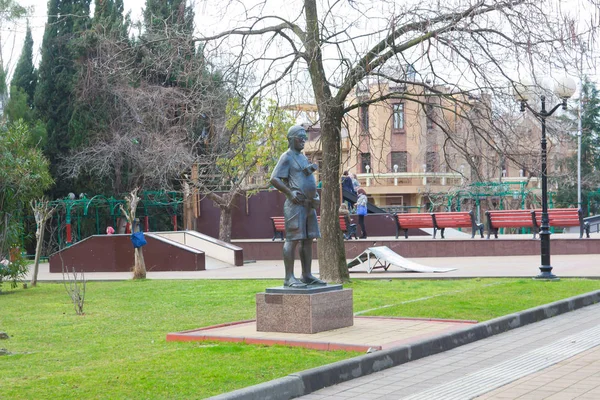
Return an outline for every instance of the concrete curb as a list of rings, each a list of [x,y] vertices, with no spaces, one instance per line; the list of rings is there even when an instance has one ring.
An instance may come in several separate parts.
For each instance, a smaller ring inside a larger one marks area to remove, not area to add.
[[[286,400],[306,395],[320,389],[353,379],[448,350],[498,334],[590,305],[600,302],[600,290],[573,297],[501,317],[474,325],[452,333],[386,350],[379,351],[292,374],[285,377],[220,395],[211,397],[212,400]]]

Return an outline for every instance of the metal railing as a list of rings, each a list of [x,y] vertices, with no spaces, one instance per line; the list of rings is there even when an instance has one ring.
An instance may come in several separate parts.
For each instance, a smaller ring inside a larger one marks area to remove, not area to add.
[[[457,173],[431,172],[399,172],[397,173],[367,173],[357,174],[357,178],[361,184],[367,187],[374,186],[424,186],[429,185],[452,186],[458,186],[464,183],[463,177]]]

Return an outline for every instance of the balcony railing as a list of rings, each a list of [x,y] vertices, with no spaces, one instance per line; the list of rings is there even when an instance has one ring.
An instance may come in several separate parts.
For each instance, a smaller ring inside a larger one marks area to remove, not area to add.
[[[425,186],[429,185],[446,186],[458,186],[464,184],[464,179],[460,174],[456,173],[428,172],[401,172],[397,173],[369,173],[357,174],[357,178],[361,184],[367,187],[376,186]]]

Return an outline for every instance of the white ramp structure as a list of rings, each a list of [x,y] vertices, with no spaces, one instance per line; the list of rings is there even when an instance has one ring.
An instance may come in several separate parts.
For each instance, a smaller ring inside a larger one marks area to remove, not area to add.
[[[423,265],[409,260],[396,253],[386,246],[379,246],[377,247],[369,247],[362,253],[347,264],[349,269],[360,264],[367,262],[367,272],[371,273],[373,269],[383,268],[386,272],[391,265],[396,266],[408,272],[436,273],[441,272],[446,272],[456,270],[456,268],[436,268]],[[375,259],[374,263],[371,259]]]
[[[158,232],[152,232],[151,234],[177,242],[189,247],[203,251],[206,256],[234,266],[243,266],[243,249],[239,247],[195,231],[186,230],[184,231]]]

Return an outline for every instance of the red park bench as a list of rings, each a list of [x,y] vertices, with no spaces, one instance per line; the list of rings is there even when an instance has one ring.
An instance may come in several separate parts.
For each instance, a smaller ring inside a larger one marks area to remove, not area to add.
[[[485,212],[488,223],[488,230],[487,239],[489,239],[491,234],[494,234],[495,238],[498,238],[498,232],[499,228],[520,228],[527,227],[532,229],[534,240],[537,232],[537,226],[535,218],[535,212],[532,210],[489,210]]]
[[[401,213],[395,214],[396,228],[396,238],[398,238],[400,230],[404,230],[405,238],[408,238],[408,229],[413,228],[419,229],[422,228],[433,228],[433,237],[435,240],[438,230],[440,230],[442,239],[446,228],[471,228],[472,232],[472,239],[478,230],[483,239],[483,225],[476,222],[472,211],[466,212],[448,212],[422,213]]]
[[[396,213],[394,219],[396,222],[396,240],[399,236],[400,230],[404,230],[404,234],[405,238],[408,238],[408,229],[413,228],[434,228],[434,224],[432,214],[428,213]]]
[[[442,239],[444,238],[444,232],[445,228],[471,228],[472,236],[473,239],[477,230],[483,239],[483,224],[476,222],[474,215],[472,211],[466,212],[436,212],[432,214],[434,229],[433,237],[435,240],[437,231],[440,230]]]
[[[554,227],[579,227],[580,231],[580,238],[582,238],[585,231],[586,237],[590,238],[590,228],[589,224],[583,220],[582,210],[574,208],[554,208],[552,209],[548,209],[549,226]],[[538,229],[541,225],[542,209],[535,209],[535,218]]]
[[[273,241],[278,238],[282,240],[284,239],[285,227],[285,218],[282,216],[275,217],[270,217],[272,221],[273,227],[274,232]],[[339,223],[345,239],[350,239],[353,237],[357,239],[356,230],[356,224],[347,224],[346,220],[344,215],[339,215]],[[320,216],[317,216],[318,222],[320,225]]]

